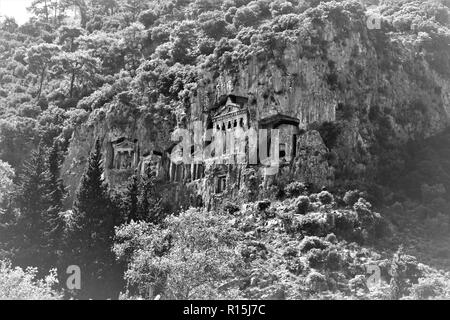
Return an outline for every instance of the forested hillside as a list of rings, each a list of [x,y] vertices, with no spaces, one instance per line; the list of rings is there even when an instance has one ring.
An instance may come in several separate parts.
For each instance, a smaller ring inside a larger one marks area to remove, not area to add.
[[[30,8],[33,18],[19,26],[12,18],[0,17],[0,261],[0,298],[72,298],[175,299],[441,299],[450,297],[450,132],[448,128],[450,107],[450,0],[321,1],[317,0],[35,0]],[[296,181],[277,181],[268,191],[256,181],[241,192],[243,202],[225,199],[219,208],[190,207],[167,196],[151,171],[131,177],[121,191],[105,178],[104,150],[101,141],[107,130],[140,131],[154,145],[168,147],[170,131],[196,117],[198,100],[209,100],[220,87],[221,79],[232,79],[239,92],[259,94],[253,102],[269,109],[271,104],[308,120],[305,131],[316,130],[327,149],[323,156],[327,172],[333,172],[333,184],[325,188]],[[82,270],[82,290],[66,288],[66,269],[75,264]],[[375,14],[381,26],[375,30],[368,29],[367,20]],[[376,267],[380,272],[374,286],[366,281]],[[241,80],[250,73],[252,82]],[[308,109],[304,115],[297,106]]]

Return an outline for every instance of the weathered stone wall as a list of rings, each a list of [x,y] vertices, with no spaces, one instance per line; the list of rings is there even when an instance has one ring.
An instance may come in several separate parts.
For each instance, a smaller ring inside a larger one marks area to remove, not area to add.
[[[66,201],[66,205],[70,206],[73,200],[82,175],[86,168],[88,159],[96,140],[99,139],[102,145],[106,180],[112,187],[121,188],[132,174],[141,172],[143,163],[146,157],[151,155],[153,151],[164,151],[171,145],[170,136],[174,125],[169,121],[159,121],[155,116],[130,104],[116,100],[102,108],[93,111],[87,121],[76,129],[71,139],[69,149],[62,168],[62,174],[65,185],[68,186],[69,196]],[[121,138],[125,138],[136,142],[139,150],[139,164],[130,170],[111,170],[110,165],[112,161],[112,142]]]

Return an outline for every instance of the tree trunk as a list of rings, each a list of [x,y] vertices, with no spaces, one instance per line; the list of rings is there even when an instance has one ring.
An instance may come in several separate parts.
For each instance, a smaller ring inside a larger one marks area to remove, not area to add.
[[[44,7],[46,20],[47,24],[49,20],[49,13],[48,9],[47,0],[44,1]]]
[[[71,79],[70,92],[70,98],[74,97],[73,96],[73,92],[75,77],[75,73],[73,70]]]
[[[85,4],[84,0],[76,0],[74,4],[79,8],[81,20],[81,27],[84,28],[86,27],[87,19],[87,11],[86,2]]]
[[[40,84],[38,94],[38,98],[37,96],[38,100],[40,98],[43,86],[44,79],[45,75],[46,68],[45,66],[42,70],[40,80]]]

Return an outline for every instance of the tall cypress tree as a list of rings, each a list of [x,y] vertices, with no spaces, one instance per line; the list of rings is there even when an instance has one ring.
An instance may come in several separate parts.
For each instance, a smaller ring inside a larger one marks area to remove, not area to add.
[[[48,239],[47,244],[47,254],[49,263],[52,263],[48,266],[54,266],[58,265],[58,260],[63,241],[64,221],[60,214],[63,209],[63,201],[66,194],[62,179],[60,177],[60,166],[61,158],[57,141],[55,141],[49,153],[48,160],[48,170],[49,174],[48,183],[49,195],[48,193],[49,207],[44,218],[44,236]]]
[[[122,276],[117,273],[117,265],[114,260],[114,256],[111,250],[113,242],[115,219],[114,215],[115,211],[108,194],[108,187],[103,178],[102,156],[100,142],[97,141],[93,152],[91,153],[87,169],[82,178],[80,186],[77,193],[73,209],[74,219],[73,229],[69,236],[69,243],[72,254],[70,263],[75,264],[80,266],[82,273],[82,289],[80,297],[87,298],[108,298],[114,295],[115,286],[122,280],[117,278]]]
[[[138,218],[147,222],[158,223],[162,218],[161,198],[156,188],[156,182],[155,173],[151,171],[150,166],[141,178],[139,185],[138,208]]]
[[[99,141],[97,141],[95,149],[90,156],[87,169],[83,176],[78,190],[76,196],[73,209],[77,228],[84,231],[80,235],[90,238],[95,235],[96,242],[108,241],[112,235],[113,217],[108,211],[110,204],[108,193],[108,187],[103,178],[102,155]]]
[[[45,261],[45,257],[42,253],[42,247],[45,246],[46,239],[43,235],[44,223],[43,215],[45,214],[49,206],[50,201],[49,196],[49,173],[46,161],[46,151],[42,144],[39,147],[31,152],[30,159],[24,163],[23,169],[19,179],[19,183],[15,200],[16,207],[20,210],[20,215],[17,222],[15,234],[19,237],[14,241],[14,245],[21,248],[20,252],[16,255],[17,263],[21,264],[37,266],[43,266]]]
[[[138,200],[139,192],[139,184],[137,176],[133,175],[129,180],[125,197],[125,212],[127,216],[127,221],[129,224],[132,220],[135,221],[139,221],[139,198]]]
[[[63,206],[63,201],[66,194],[66,191],[61,178],[60,177],[61,157],[58,143],[56,140],[49,152],[48,161],[49,178],[50,200],[50,204],[52,207],[56,207],[62,210]]]

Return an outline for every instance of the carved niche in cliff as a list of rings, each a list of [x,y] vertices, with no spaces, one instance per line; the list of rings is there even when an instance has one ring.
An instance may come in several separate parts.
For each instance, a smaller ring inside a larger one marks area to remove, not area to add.
[[[243,135],[238,135],[239,130],[246,130],[249,126],[249,118],[247,104],[248,98],[232,95],[222,97],[219,101],[219,106],[218,111],[216,111],[212,119],[213,136],[219,132],[227,134],[223,136],[228,139],[232,139],[233,135],[229,133],[235,133],[235,137],[240,137]],[[233,146],[230,141],[223,141],[223,155],[215,155],[219,157],[226,156],[231,156],[233,157],[240,152],[239,146],[240,144],[236,141],[234,144],[234,150],[230,150],[229,146]]]
[[[203,163],[194,161],[190,163],[183,163],[183,148],[178,145],[174,145],[167,149],[166,152],[168,163],[168,176],[165,177],[171,182],[182,182],[187,183],[195,181],[204,178],[204,174],[205,168]],[[191,155],[192,159],[195,159],[194,149],[192,146],[191,151]]]
[[[112,162],[111,169],[118,170],[129,170],[134,168],[137,166],[139,157],[138,153],[137,140],[131,141],[126,138],[120,138],[112,143],[113,153],[113,157]]]
[[[226,189],[226,182],[227,176],[225,175],[219,175],[221,176],[216,177],[215,186],[215,193],[218,194],[219,194],[223,193]]]
[[[265,118],[259,121],[259,126],[261,129],[265,129],[269,130],[274,129],[279,129],[279,158],[281,163],[286,162],[284,163],[291,162],[295,156],[296,152],[297,139],[300,132],[299,127],[300,121],[296,118],[291,117],[287,115],[278,114]],[[270,153],[274,147],[271,144],[271,136],[269,133],[268,138],[268,149]]]
[[[154,150],[150,153],[147,153],[143,155],[141,170],[141,174],[142,176],[148,173],[154,174],[155,178],[158,180],[162,180],[164,179],[163,156],[162,152],[161,152]]]
[[[213,118],[213,131],[222,131],[231,130],[238,127],[244,128],[248,128],[248,114],[247,109],[245,106],[248,100],[247,98],[233,95],[228,95],[224,101],[225,97],[223,97],[219,103],[219,109],[215,114]]]

